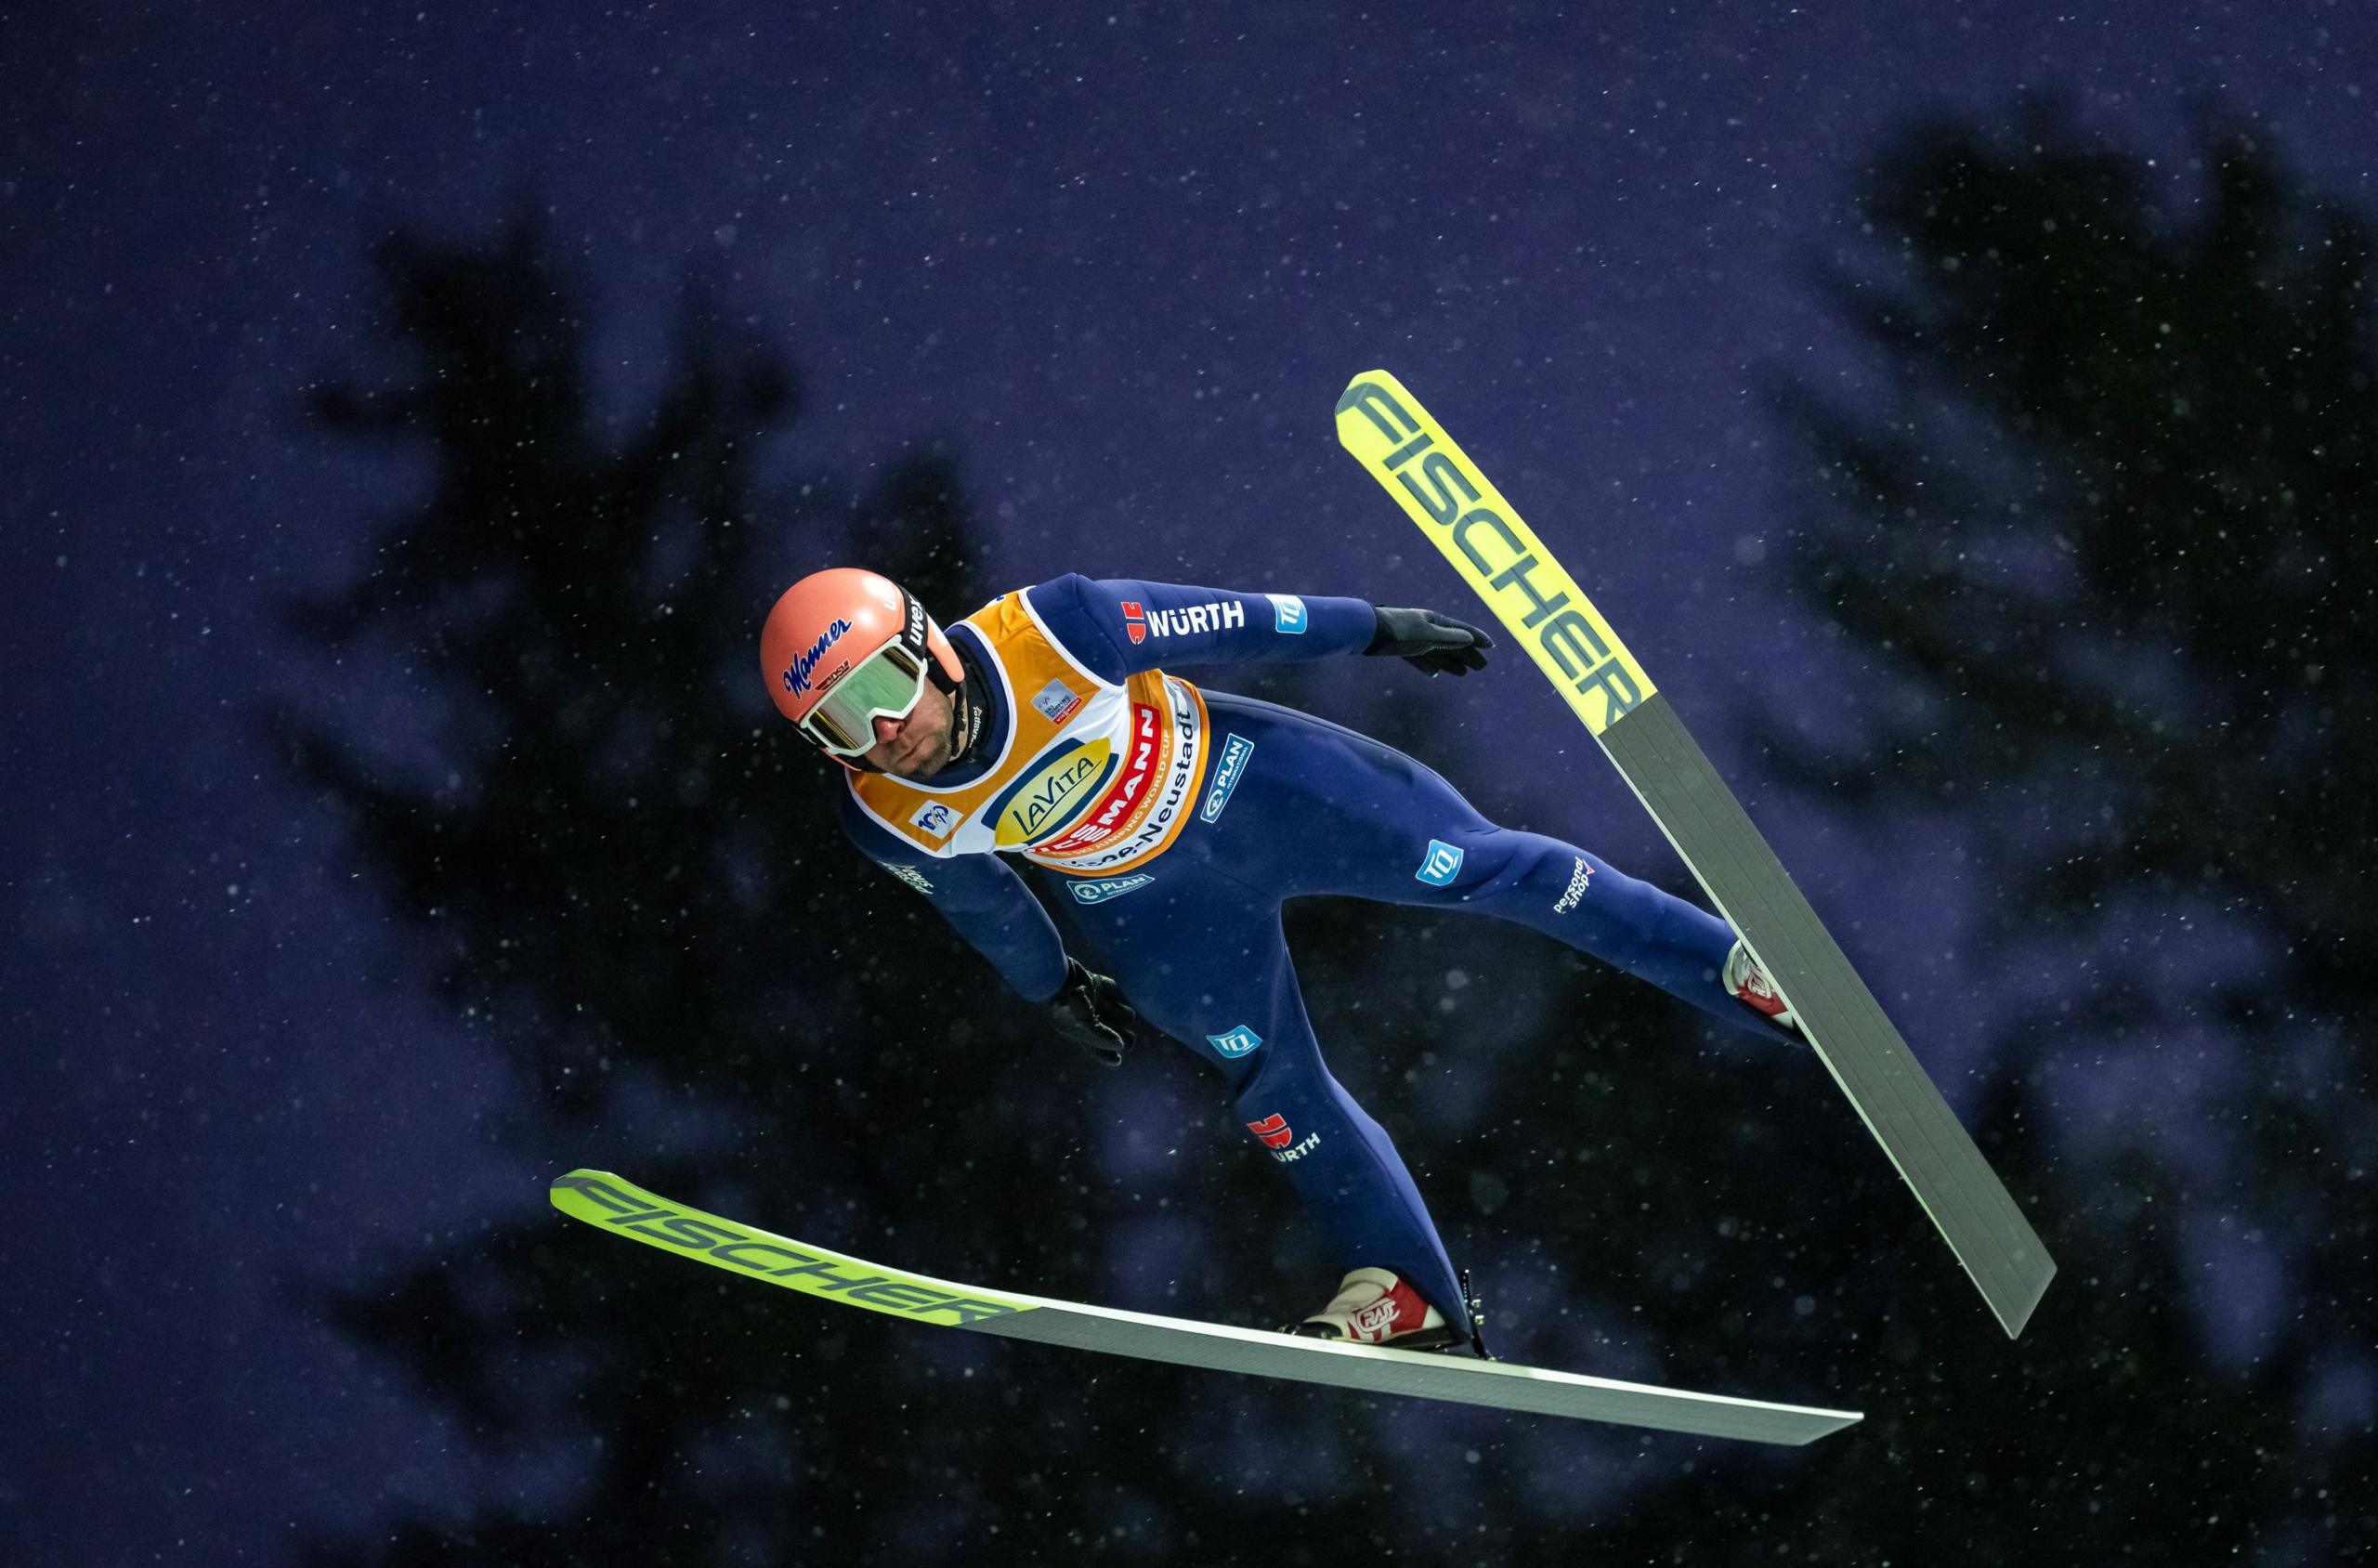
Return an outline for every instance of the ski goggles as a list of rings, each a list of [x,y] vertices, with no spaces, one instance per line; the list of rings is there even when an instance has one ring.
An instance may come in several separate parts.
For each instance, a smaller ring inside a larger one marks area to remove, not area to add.
[[[923,658],[896,639],[879,649],[827,687],[810,712],[797,723],[800,730],[811,742],[830,754],[846,757],[863,754],[877,744],[872,723],[876,717],[906,719],[922,697],[927,672]]]

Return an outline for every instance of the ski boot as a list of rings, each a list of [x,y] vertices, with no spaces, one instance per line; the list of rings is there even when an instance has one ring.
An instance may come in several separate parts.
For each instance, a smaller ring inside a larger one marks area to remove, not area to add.
[[[1319,1311],[1283,1331],[1293,1335],[1363,1343],[1389,1345],[1401,1350],[1436,1350],[1471,1344],[1472,1338],[1447,1322],[1440,1313],[1390,1270],[1365,1267],[1346,1274],[1337,1295]]]
[[[1722,973],[1723,983],[1730,993],[1760,1015],[1797,1033],[1797,1019],[1763,969],[1751,955],[1745,945],[1738,939],[1729,953]]]

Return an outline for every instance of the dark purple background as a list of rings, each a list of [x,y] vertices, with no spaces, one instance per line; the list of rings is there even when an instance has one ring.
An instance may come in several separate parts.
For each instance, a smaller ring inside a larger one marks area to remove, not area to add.
[[[2378,14],[2343,4],[2058,6],[1725,3],[1705,6],[1495,7],[1455,26],[1447,7],[1059,7],[675,6],[624,15],[578,5],[42,7],[0,12],[9,140],[0,171],[7,693],[0,848],[0,1190],[7,1194],[0,1529],[89,1562],[272,1557],[302,1523],[364,1522],[387,1496],[462,1505],[499,1485],[401,1383],[317,1325],[307,1289],[542,1198],[551,1162],[494,1136],[513,1086],[497,1060],[419,995],[408,941],[343,855],[336,824],[293,791],[254,736],[261,699],[295,690],[397,738],[423,728],[422,697],[403,670],[300,661],[274,627],[275,602],[353,569],[368,521],[402,505],[414,476],[322,441],[297,416],[300,385],[356,361],[370,315],[363,243],[398,218],[475,234],[526,200],[584,252],[621,414],[655,382],[678,281],[703,273],[803,368],[809,415],[775,466],[863,472],[903,438],[947,437],[991,518],[990,576],[1020,582],[1071,569],[1458,606],[1459,589],[1334,444],[1329,408],[1351,373],[1381,365],[1405,376],[1562,553],[1688,715],[1957,1098],[1957,1061],[1982,1039],[1959,973],[1959,908],[1990,867],[1919,824],[1846,826],[1762,797],[1759,768],[1727,744],[1730,704],[1826,702],[1813,629],[1761,584],[1784,461],[1756,388],[1774,370],[1854,385],[1862,367],[1804,283],[1806,258],[1859,244],[1844,194],[1884,134],[1936,106],[2005,122],[2018,90],[2066,89],[2082,121],[2160,159],[2187,189],[2186,103],[2209,92],[2263,123],[2297,170],[2367,207],[2378,78]],[[1673,882],[1664,846],[1522,664],[1492,679],[1419,688],[1352,666],[1326,688],[1352,719],[1390,688],[1444,716],[1440,762],[1488,809],[1560,829]],[[2185,1140],[2200,1112],[2182,1074],[2071,1111],[2162,1117]],[[2251,1357],[2268,1287],[2222,1312],[2228,1354]],[[2275,1280],[2249,1239],[2230,1239],[2236,1278]]]

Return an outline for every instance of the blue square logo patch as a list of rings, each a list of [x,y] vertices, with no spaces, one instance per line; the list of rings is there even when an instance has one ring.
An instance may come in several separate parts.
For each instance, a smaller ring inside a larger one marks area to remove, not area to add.
[[[1267,595],[1275,610],[1275,629],[1279,634],[1300,634],[1306,631],[1309,623],[1309,611],[1300,596],[1286,595]]]
[[[1209,1042],[1218,1053],[1228,1058],[1241,1057],[1251,1052],[1262,1044],[1261,1039],[1249,1027],[1244,1024],[1235,1026],[1224,1034],[1208,1036]]]
[[[1416,873],[1417,880],[1428,884],[1441,887],[1450,885],[1460,869],[1464,856],[1463,849],[1432,838],[1422,864]]]

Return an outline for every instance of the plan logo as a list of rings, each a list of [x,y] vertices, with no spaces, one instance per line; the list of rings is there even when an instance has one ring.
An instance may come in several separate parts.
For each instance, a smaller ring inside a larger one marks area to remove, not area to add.
[[[1052,679],[1032,700],[1032,705],[1053,725],[1062,725],[1081,705],[1083,699],[1060,679]]]
[[[816,668],[834,644],[854,628],[846,619],[837,618],[808,648],[795,654],[791,663],[782,673],[782,682],[789,694],[799,695],[810,689]]]
[[[1592,869],[1582,856],[1574,858],[1574,868],[1565,891],[1553,906],[1555,913],[1565,913],[1574,909],[1588,890]]]
[[[1278,633],[1289,634],[1301,634],[1307,630],[1309,622],[1308,611],[1300,597],[1295,595],[1267,595],[1275,610],[1275,628]]]
[[[1144,641],[1149,632],[1141,601],[1126,600],[1121,602],[1121,608],[1125,617],[1127,634],[1130,642],[1136,645]]]
[[[955,825],[955,814],[947,804],[937,802],[928,802],[910,817],[909,822],[928,836],[946,837]]]
[[[1201,820],[1209,824],[1217,821],[1227,806],[1234,791],[1242,777],[1255,743],[1234,734],[1226,736],[1216,764],[1214,775],[1200,812]]]
[[[1227,1058],[1244,1057],[1262,1045],[1262,1039],[1243,1023],[1220,1035],[1208,1035],[1208,1040],[1217,1052]]]
[[[1119,878],[1074,882],[1071,885],[1072,896],[1082,905],[1097,905],[1151,884],[1155,880],[1151,874],[1141,873]]]
[[[1461,848],[1431,838],[1422,865],[1415,874],[1417,880],[1431,885],[1442,887],[1450,885],[1460,869],[1465,853]]]

